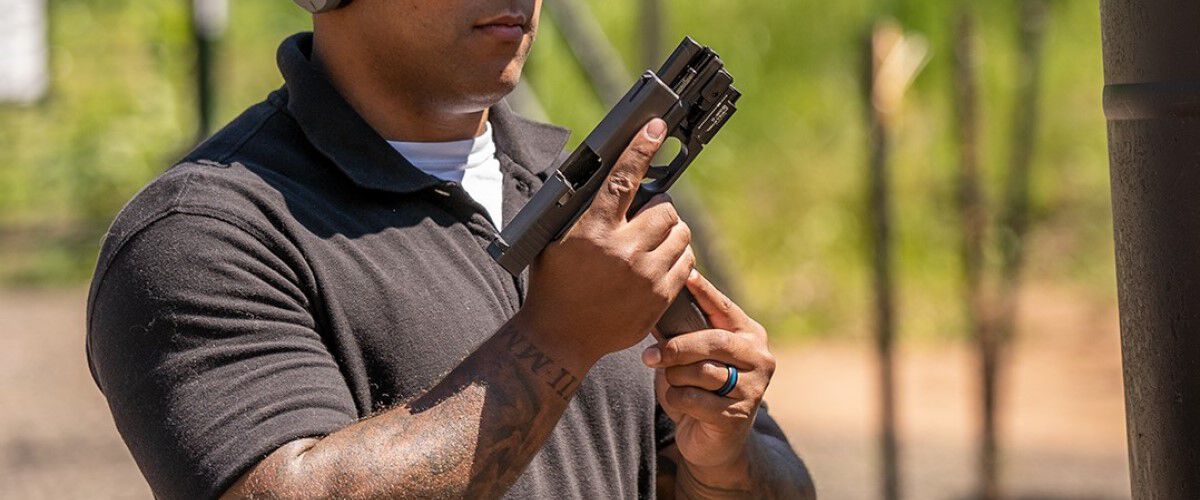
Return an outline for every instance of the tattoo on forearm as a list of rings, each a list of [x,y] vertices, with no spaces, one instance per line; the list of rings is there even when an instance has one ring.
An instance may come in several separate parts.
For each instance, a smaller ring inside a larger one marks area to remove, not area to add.
[[[559,420],[581,380],[532,343],[517,327],[507,323],[487,342],[469,356],[434,387],[403,407],[387,410],[323,438],[305,443],[304,461],[298,462],[294,452],[282,448],[260,464],[229,492],[234,496],[272,496],[302,491],[311,496],[388,497],[499,497],[507,490],[534,457]]]
[[[563,401],[569,400],[574,388],[578,385],[579,379],[566,369],[559,366],[547,355],[530,342],[525,336],[515,328],[501,330],[496,336],[503,340],[503,344],[518,362],[523,364],[547,383]]]
[[[565,400],[569,398],[567,390],[577,385],[578,379],[574,376],[570,374],[567,370],[560,368],[557,376],[551,384],[551,387],[556,388],[556,393]]]

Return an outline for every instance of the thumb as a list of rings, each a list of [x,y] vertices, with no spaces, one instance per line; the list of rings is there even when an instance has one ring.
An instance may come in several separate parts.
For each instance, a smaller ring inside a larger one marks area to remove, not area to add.
[[[654,156],[661,146],[666,134],[666,123],[658,117],[649,121],[635,136],[616,162],[590,208],[603,218],[615,222],[624,222],[629,209]]]
[[[734,331],[739,330],[746,326],[749,319],[741,308],[718,289],[698,271],[693,269],[686,282],[688,288],[713,328]]]

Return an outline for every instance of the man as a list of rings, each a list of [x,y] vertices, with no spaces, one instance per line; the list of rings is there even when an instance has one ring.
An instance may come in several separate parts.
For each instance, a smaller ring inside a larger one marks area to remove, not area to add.
[[[314,33],[292,36],[278,50],[286,85],[249,110],[142,191],[118,216],[105,241],[89,298],[88,351],[93,374],[109,403],[119,429],[155,494],[166,498],[227,497],[653,497],[657,492],[684,497],[813,496],[806,471],[759,403],[774,369],[764,330],[693,270],[688,230],[667,199],[656,199],[631,219],[624,215],[664,133],[662,120],[654,120],[635,138],[588,211],[562,240],[548,248],[528,274],[515,280],[489,259],[484,248],[537,189],[562,152],[566,131],[518,118],[501,99],[516,85],[537,29],[540,1],[422,0],[358,0],[314,18]],[[690,287],[715,328],[656,343],[646,333],[684,285]],[[729,378],[728,365],[741,370],[732,393],[716,395]]]

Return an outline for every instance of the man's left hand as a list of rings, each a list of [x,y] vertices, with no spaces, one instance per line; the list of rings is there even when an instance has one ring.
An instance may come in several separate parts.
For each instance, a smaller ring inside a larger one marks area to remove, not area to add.
[[[659,403],[676,425],[676,444],[689,473],[699,481],[715,487],[733,486],[747,478],[752,428],[761,400],[775,370],[775,358],[768,350],[766,330],[697,272],[693,271],[686,284],[713,328],[684,334],[660,342],[644,351],[643,362],[656,370],[656,390]],[[723,397],[715,394],[729,379],[729,365],[737,369],[738,379],[735,388]]]

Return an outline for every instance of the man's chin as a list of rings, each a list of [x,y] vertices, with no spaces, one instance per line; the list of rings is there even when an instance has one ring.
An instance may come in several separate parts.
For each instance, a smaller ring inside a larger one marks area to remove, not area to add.
[[[478,112],[489,108],[496,104],[513,91],[517,84],[517,79],[492,80],[485,86],[473,88],[470,91],[459,93],[455,111],[460,112]]]
[[[489,102],[488,107],[489,107],[497,103],[513,92],[517,85],[519,80],[507,81],[500,82],[495,86],[494,91],[489,96],[488,100]]]
[[[501,79],[498,80],[496,86],[497,90],[503,94],[501,97],[508,95],[516,88],[520,81],[520,71],[518,70],[515,75],[503,75]]]
[[[509,67],[485,80],[481,81],[477,80],[480,84],[472,93],[479,101],[487,102],[489,106],[498,102],[513,91],[519,83],[521,76],[521,67],[514,68]]]

